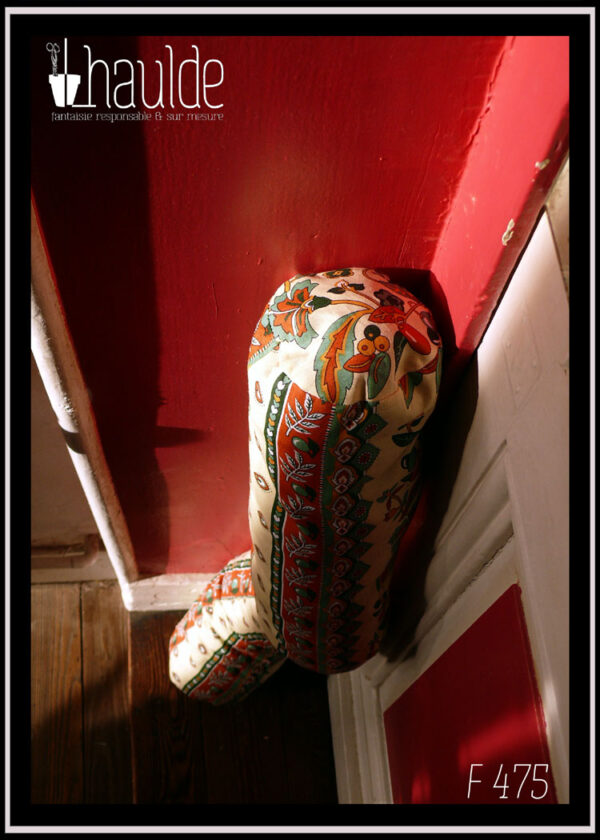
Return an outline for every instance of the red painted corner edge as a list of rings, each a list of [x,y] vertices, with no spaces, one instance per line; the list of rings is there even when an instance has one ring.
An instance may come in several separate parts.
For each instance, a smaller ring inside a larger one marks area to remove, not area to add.
[[[432,277],[445,291],[454,334],[454,346],[447,347],[446,388],[457,379],[480,342],[547,197],[550,188],[568,153],[569,119],[569,37],[536,38],[527,36],[512,38],[499,63],[466,164],[431,265]]]

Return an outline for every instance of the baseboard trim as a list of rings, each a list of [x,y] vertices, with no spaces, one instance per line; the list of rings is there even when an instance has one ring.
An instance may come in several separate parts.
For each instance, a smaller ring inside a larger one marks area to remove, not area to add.
[[[388,766],[386,741],[378,689],[367,680],[363,667],[352,672],[328,677],[328,688],[330,715],[339,804],[393,804]]]
[[[188,610],[204,588],[215,575],[203,573],[191,573],[189,574],[166,574],[142,578],[132,582],[125,582],[121,587],[124,604],[129,612],[148,611]]]

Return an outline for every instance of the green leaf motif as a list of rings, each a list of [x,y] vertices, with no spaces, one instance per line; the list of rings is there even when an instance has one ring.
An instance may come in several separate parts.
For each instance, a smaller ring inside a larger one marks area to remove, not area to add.
[[[438,353],[438,361],[436,369],[436,393],[439,393],[442,371],[442,349],[440,346]]]
[[[314,600],[316,596],[316,592],[306,589],[302,587],[296,587],[295,592],[304,598],[306,598],[310,601]]]
[[[312,300],[313,309],[318,309],[322,308],[331,304],[331,300],[325,297],[315,296]]]
[[[345,369],[344,364],[350,359],[354,352],[355,323],[363,313],[359,312],[340,316],[326,331],[318,351],[315,356],[314,369],[316,373],[316,386],[319,397],[324,401],[333,403],[338,405],[343,403],[345,396],[353,381],[353,372]]]
[[[385,385],[388,380],[391,368],[390,356],[386,353],[380,353],[375,356],[369,370],[368,377],[367,388],[368,398],[372,399],[376,397]]]
[[[407,343],[407,340],[403,334],[399,331],[397,331],[394,336],[394,340],[393,344],[394,348],[395,368],[397,369],[399,363],[402,355],[403,350]]]
[[[419,371],[411,371],[404,375],[400,380],[400,384],[404,393],[406,407],[408,408],[412,402],[414,387],[419,385],[421,383],[423,376]]]
[[[313,622],[299,615],[295,617],[295,619],[296,623],[300,626],[308,629],[313,627]]]
[[[403,456],[401,460],[401,467],[409,472],[413,470],[417,462],[418,456],[418,451],[416,446]]]
[[[296,450],[300,450],[309,454],[314,457],[319,450],[319,445],[315,441],[310,438],[304,439],[298,436],[292,436],[292,444]]]
[[[307,536],[313,539],[317,537],[319,532],[318,527],[313,523],[309,521],[303,523],[299,522],[297,523],[299,530]]]
[[[395,444],[400,447],[404,447],[408,445],[418,436],[419,432],[413,432],[411,433],[406,433],[396,434],[392,436],[392,439]]]
[[[293,481],[291,485],[295,492],[311,500],[315,499],[315,492],[310,486],[302,485],[294,482]]]

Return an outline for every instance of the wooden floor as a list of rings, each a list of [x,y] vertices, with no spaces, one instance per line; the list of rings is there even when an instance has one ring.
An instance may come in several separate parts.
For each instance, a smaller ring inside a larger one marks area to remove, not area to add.
[[[54,804],[335,804],[337,799],[326,684],[326,678],[286,663],[271,679],[240,704],[215,708],[188,699],[169,682],[167,670],[168,639],[181,613],[129,613],[123,608],[117,582],[32,585],[32,779],[31,802]]]

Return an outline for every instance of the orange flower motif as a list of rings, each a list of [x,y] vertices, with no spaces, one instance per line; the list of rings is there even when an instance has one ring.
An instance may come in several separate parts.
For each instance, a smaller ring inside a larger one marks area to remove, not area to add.
[[[310,324],[308,317],[314,308],[311,290],[317,285],[308,279],[304,279],[289,290],[274,298],[272,305],[265,314],[265,318],[270,326],[276,339],[286,341],[294,341],[303,348],[307,347],[316,334]],[[262,323],[266,326],[264,319]]]

